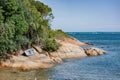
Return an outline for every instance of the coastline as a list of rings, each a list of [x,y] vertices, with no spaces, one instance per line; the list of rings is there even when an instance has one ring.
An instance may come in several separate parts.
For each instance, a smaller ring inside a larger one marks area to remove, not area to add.
[[[63,40],[55,40],[61,45],[60,47],[56,52],[52,52],[48,53],[49,52],[45,52],[37,45],[36,47],[36,45],[32,47],[36,50],[36,53],[33,55],[29,56],[25,56],[21,55],[24,51],[22,51],[22,50],[18,52],[18,55],[14,56],[16,55],[11,55],[10,59],[4,60],[6,61],[1,61],[0,64],[0,68],[4,68],[4,67],[8,68],[12,68],[27,69],[32,69],[45,68],[49,68],[53,67],[55,63],[59,63],[58,64],[63,62],[62,58],[63,59],[66,59],[81,58],[89,56],[95,56],[100,55],[105,53],[105,51],[97,48],[84,49],[81,47],[79,46],[90,46],[92,45],[81,42],[74,38],[67,38]]]

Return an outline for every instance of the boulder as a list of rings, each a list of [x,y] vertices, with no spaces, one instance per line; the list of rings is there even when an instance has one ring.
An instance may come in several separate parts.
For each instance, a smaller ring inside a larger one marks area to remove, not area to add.
[[[86,54],[89,56],[94,56],[101,55],[105,53],[106,53],[106,51],[99,48],[91,47],[93,48],[85,49],[84,49]]]

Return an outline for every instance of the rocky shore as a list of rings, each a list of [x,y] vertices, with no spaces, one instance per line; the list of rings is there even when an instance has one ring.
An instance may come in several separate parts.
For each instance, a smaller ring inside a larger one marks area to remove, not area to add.
[[[61,45],[60,48],[55,52],[51,52],[49,53],[44,51],[40,48],[41,47],[37,45],[33,45],[33,47],[36,51],[36,53],[32,55],[28,56],[21,55],[25,52],[22,50],[18,51],[18,55],[10,55],[10,58],[5,60],[2,60],[0,63],[0,67],[3,68],[7,67],[8,68],[13,68],[28,69],[32,69],[45,68],[49,68],[55,66],[53,65],[57,63],[61,63],[64,61],[61,59],[67,59],[78,58],[82,58],[88,56],[94,56],[101,55],[107,52],[103,50],[98,48],[93,47],[88,49],[85,49],[80,46],[92,46],[92,45],[81,42],[74,38],[67,38],[63,40],[55,40]]]

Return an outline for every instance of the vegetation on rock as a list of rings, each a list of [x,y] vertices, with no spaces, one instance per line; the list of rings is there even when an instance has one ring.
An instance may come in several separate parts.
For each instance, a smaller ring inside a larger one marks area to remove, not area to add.
[[[14,52],[20,49],[25,48],[31,47],[32,44],[39,44],[44,47],[43,48],[43,49],[49,52],[49,51],[53,51],[57,50],[59,46],[57,42],[55,41],[54,36],[55,38],[55,33],[50,27],[50,21],[54,18],[52,13],[52,9],[46,5],[39,1],[33,0],[1,0],[0,3],[0,55],[2,55],[6,54],[10,52]]]
[[[55,35],[54,33],[56,39],[64,40],[66,38],[72,38],[72,37],[66,34],[66,33],[59,29],[60,30],[56,30],[54,31]]]

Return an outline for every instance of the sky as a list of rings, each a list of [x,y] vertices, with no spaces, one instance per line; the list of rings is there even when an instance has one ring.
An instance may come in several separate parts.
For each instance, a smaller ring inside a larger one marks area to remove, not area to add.
[[[54,17],[55,17],[51,24],[53,24],[50,26],[54,29],[61,29],[66,32],[120,32],[120,0],[39,0],[42,2],[46,4],[50,7],[52,8]]]

